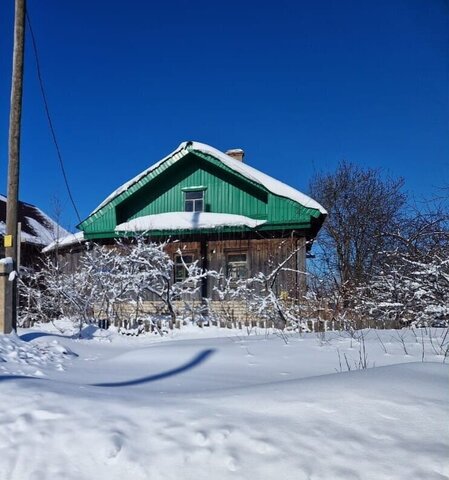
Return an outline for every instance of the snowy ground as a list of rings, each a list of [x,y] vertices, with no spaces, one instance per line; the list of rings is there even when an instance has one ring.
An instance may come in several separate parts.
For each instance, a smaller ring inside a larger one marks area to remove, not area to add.
[[[278,336],[255,332],[189,328],[162,339],[154,337],[124,337],[109,331],[86,331],[87,339],[72,339],[70,331],[58,332],[51,325],[36,329],[19,331],[19,337],[0,335],[0,478],[6,480],[177,479],[274,479],[278,480],[333,479],[449,479],[449,370],[437,348],[443,330],[423,331],[365,331],[366,356],[361,341],[342,334],[290,336],[287,344]],[[358,369],[361,363],[366,363],[369,369]]]

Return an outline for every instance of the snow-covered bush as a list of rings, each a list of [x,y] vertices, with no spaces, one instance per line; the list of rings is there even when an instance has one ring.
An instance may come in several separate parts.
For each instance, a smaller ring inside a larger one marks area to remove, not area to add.
[[[307,302],[307,297],[304,291],[302,299],[291,298],[288,292],[279,288],[279,279],[282,273],[287,272],[291,274],[305,274],[298,270],[291,268],[290,263],[300,249],[294,249],[289,255],[279,263],[272,265],[267,272],[260,272],[249,278],[237,280],[221,275],[213,291],[219,300],[219,306],[212,312],[215,316],[228,322],[234,320],[233,302],[240,302],[251,316],[255,319],[265,321],[271,324],[277,329],[282,331],[286,328],[305,330],[305,314]]]
[[[101,297],[100,282],[95,281],[95,269],[89,260],[91,252],[81,259],[81,267],[75,272],[67,273],[65,265],[55,263],[50,258],[46,258],[43,262],[40,269],[36,271],[29,271],[21,275],[19,292],[21,297],[21,305],[19,309],[19,325],[40,321],[48,322],[61,317],[69,317],[79,321],[80,331],[83,324],[95,319],[96,313],[95,307],[100,301]]]
[[[174,265],[172,260],[165,250],[167,243],[158,244],[148,241],[143,238],[138,238],[131,242],[118,241],[112,246],[90,245],[81,257],[79,267],[76,271],[72,271],[48,258],[44,261],[40,270],[26,273],[21,280],[21,297],[20,322],[23,324],[36,321],[49,321],[63,316],[76,319],[80,322],[80,331],[83,324],[105,318],[113,322],[126,323],[128,328],[135,329],[142,320],[153,320],[143,311],[144,301],[150,299],[162,302],[170,319],[168,325],[172,328],[177,318],[175,302],[182,305],[183,317],[195,318],[196,310],[201,309],[201,303],[193,301],[200,289],[203,280],[212,273],[203,271],[197,262],[190,264],[183,263],[186,273],[184,280],[175,282],[173,273]],[[182,252],[178,252],[182,260]]]
[[[371,281],[360,289],[360,296],[356,305],[356,310],[377,320],[395,320],[406,324],[431,325],[434,321],[449,319],[449,258],[442,259],[437,256],[432,258],[413,260],[404,255],[386,253],[386,260],[384,268],[374,275]]]
[[[30,326],[39,321],[49,322],[53,319],[57,319],[63,315],[63,309],[60,301],[61,299],[58,293],[48,288],[47,278],[50,276],[57,276],[60,272],[59,268],[51,262],[44,262],[43,269],[38,271],[28,270],[22,270],[19,279],[19,288],[20,302],[18,322],[20,326]]]
[[[449,320],[449,233],[446,217],[440,215],[435,218],[425,219],[418,217],[412,220],[411,225],[404,225],[404,233],[398,232],[394,234],[396,244],[394,249],[384,252],[382,263],[369,281],[359,287],[359,294],[355,298],[356,310],[364,315],[380,321],[393,320],[407,324],[412,324],[420,326],[430,326],[436,322],[443,324]]]
[[[166,243],[158,244],[146,241],[142,238],[137,238],[136,243],[128,247],[127,261],[129,270],[128,274],[132,279],[134,300],[139,304],[148,295],[163,303],[170,317],[170,327],[172,329],[177,319],[175,301],[182,304],[183,317],[193,318],[200,312],[202,307],[201,302],[193,302],[197,297],[204,279],[213,274],[213,272],[203,271],[198,261],[188,264],[184,262],[181,249],[177,251],[186,274],[182,280],[175,281],[174,274],[174,264],[171,258],[165,251]]]

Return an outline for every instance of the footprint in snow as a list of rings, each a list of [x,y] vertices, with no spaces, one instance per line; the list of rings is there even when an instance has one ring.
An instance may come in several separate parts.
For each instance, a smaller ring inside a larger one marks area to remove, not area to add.
[[[226,460],[226,465],[229,471],[234,472],[238,470],[238,462],[236,458],[234,456],[230,455]]]
[[[123,434],[120,432],[114,432],[110,439],[111,443],[111,444],[106,454],[107,458],[112,459],[117,457],[121,451],[123,447]]]
[[[211,432],[210,437],[212,441],[220,444],[225,442],[231,433],[232,432],[228,429],[224,428],[225,429],[221,429]]]
[[[197,431],[195,434],[194,439],[196,444],[200,446],[205,446],[209,443],[209,439],[206,433],[202,431]]]

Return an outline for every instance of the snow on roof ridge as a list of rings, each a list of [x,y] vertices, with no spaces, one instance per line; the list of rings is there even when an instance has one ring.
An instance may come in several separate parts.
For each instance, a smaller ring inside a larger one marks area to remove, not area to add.
[[[141,232],[153,230],[177,230],[181,229],[192,230],[211,228],[245,226],[250,228],[254,228],[262,224],[266,223],[266,220],[257,220],[241,215],[223,213],[201,212],[183,212],[171,212],[142,216],[118,225],[114,230],[118,232]]]
[[[84,240],[84,232],[80,231],[81,232],[71,233],[64,237],[58,239],[54,241],[41,250],[43,253],[47,253],[56,249],[56,247],[64,247],[77,244],[78,243],[82,243]]]
[[[252,167],[244,163],[239,161],[215,148],[203,143],[194,141],[184,141],[175,150],[128,181],[123,184],[113,192],[96,208],[91,212],[90,216],[96,213],[107,204],[132,186],[145,176],[158,167],[167,160],[183,150],[187,153],[188,151],[195,150],[213,156],[230,168],[251,180],[264,186],[266,189],[275,194],[295,201],[308,208],[315,209],[326,215],[327,211],[317,202],[308,196],[288,185],[267,175]]]
[[[22,241],[38,245],[46,245],[57,237],[61,238],[68,235],[70,233],[66,230],[41,209],[35,205],[25,201],[19,200],[19,217],[23,223],[22,224],[21,237]],[[5,234],[5,223],[0,220],[0,234]],[[0,201],[7,203],[7,197],[0,193]]]
[[[241,162],[209,145],[198,142],[191,142],[190,148],[216,157],[226,165],[251,180],[263,185],[266,189],[275,194],[295,201],[308,208],[315,209],[326,215],[327,211],[317,202],[308,196],[288,185],[256,169],[245,163]]]
[[[43,227],[48,227],[47,232],[47,238],[49,234],[53,240],[57,234],[57,239],[63,238],[70,233],[60,225],[42,210],[38,207],[31,204],[27,204],[32,208],[38,213],[47,224],[45,225],[39,222],[31,217],[25,217],[33,221],[31,223],[37,222]],[[31,225],[34,231],[38,233],[34,225]],[[39,237],[45,240],[47,240],[43,237]],[[38,229],[39,227],[37,224],[36,226]],[[41,231],[43,233],[42,228]]]
[[[111,201],[122,193],[127,190],[136,183],[142,178],[155,169],[164,162],[186,147],[189,142],[182,142],[179,147],[169,154],[137,175],[130,180],[126,182],[119,187],[101,202],[101,204],[93,210],[89,216],[94,214]]]
[[[37,210],[43,221],[40,221],[36,218],[25,215],[24,216],[25,221],[26,219],[28,232],[22,228],[21,235],[21,241],[37,245],[46,245],[54,240],[57,235],[59,239],[67,236],[69,232],[55,222],[46,214],[36,207],[30,204],[30,206]],[[0,235],[4,235],[6,232],[6,224],[4,221],[0,221]]]

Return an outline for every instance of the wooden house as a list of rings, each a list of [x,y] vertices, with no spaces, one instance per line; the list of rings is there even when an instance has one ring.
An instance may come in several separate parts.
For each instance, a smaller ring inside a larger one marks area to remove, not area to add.
[[[195,142],[184,142],[174,151],[111,193],[78,227],[82,232],[58,245],[64,252],[74,247],[79,250],[81,242],[88,240],[103,243],[112,243],[113,239],[143,234],[154,241],[173,240],[166,249],[175,262],[174,280],[180,279],[185,273],[179,254],[180,250],[185,264],[199,259],[203,268],[220,271],[235,279],[266,271],[283,259],[293,250],[298,250],[291,262],[294,270],[305,271],[306,253],[325,219],[326,213],[322,206],[308,196],[244,163],[242,150],[232,150],[224,153],[207,145]],[[296,295],[305,286],[305,275],[294,273],[284,275],[279,288],[290,295]],[[202,285],[202,296],[211,298],[212,294],[212,279]]]
[[[19,261],[22,266],[28,268],[36,266],[39,262],[41,254],[42,248],[59,238],[67,237],[68,232],[59,225],[39,208],[31,204],[25,202],[19,201],[18,206],[18,220],[20,227],[21,246],[19,251],[20,255]],[[7,198],[0,194],[0,258],[4,257],[5,252],[3,239],[6,229],[6,206]]]

